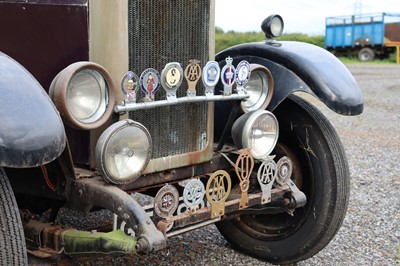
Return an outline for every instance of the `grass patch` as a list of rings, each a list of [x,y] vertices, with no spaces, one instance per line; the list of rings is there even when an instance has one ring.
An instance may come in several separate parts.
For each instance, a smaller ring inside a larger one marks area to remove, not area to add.
[[[215,49],[217,53],[229,47],[239,44],[243,43],[258,42],[265,40],[265,36],[263,32],[260,31],[256,32],[239,32],[231,31],[225,32],[220,28],[216,26],[215,33]],[[300,33],[292,33],[290,34],[284,34],[276,39],[279,41],[296,41],[308,43],[313,44],[322,48],[324,47],[324,35],[310,36]],[[377,58],[370,62],[360,62],[357,56],[349,57],[339,57],[339,60],[346,64],[396,64],[396,57],[395,53],[391,53],[388,58],[382,59]]]
[[[395,261],[397,265],[400,265],[400,246],[398,246],[396,252],[396,260]]]
[[[338,57],[338,58],[342,63],[347,64],[395,64],[396,62],[396,61],[395,57],[390,56],[389,58],[383,59],[376,59],[372,61],[366,62],[362,62],[356,57]]]

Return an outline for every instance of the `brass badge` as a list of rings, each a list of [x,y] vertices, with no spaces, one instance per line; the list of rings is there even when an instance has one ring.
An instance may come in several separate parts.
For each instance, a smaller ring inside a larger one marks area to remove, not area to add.
[[[173,63],[168,63],[164,68],[161,73],[161,83],[166,92],[167,100],[171,101],[176,100],[176,92],[179,88],[182,83],[183,79],[183,70],[179,63],[175,62],[171,62]]]
[[[154,202],[154,211],[158,216],[162,218],[166,218],[171,217],[176,210],[178,206],[179,202],[179,193],[177,189],[173,186],[167,184],[159,190],[155,197]]]
[[[203,69],[203,74],[202,78],[205,89],[205,92],[206,96],[210,96],[214,95],[214,89],[217,84],[219,80],[220,72],[220,68],[217,62],[215,61],[209,61]]]
[[[211,205],[211,218],[215,218],[224,215],[225,208],[224,205],[230,193],[231,189],[231,179],[229,175],[226,171],[222,170],[218,170],[212,174],[207,183],[206,188],[206,197],[208,201]]]
[[[221,81],[224,86],[224,90],[223,94],[226,95],[231,95],[232,93],[232,87],[235,82],[235,68],[232,64],[233,60],[231,57],[228,57],[224,60],[226,61],[226,65],[222,68],[221,73]]]
[[[271,201],[271,190],[277,175],[277,166],[274,160],[270,159],[268,159],[261,164],[258,170],[257,177],[260,186],[262,191],[262,195],[261,202],[263,204],[267,203]]]
[[[196,96],[196,86],[201,76],[202,72],[200,65],[199,66],[200,61],[196,59],[192,59],[190,60],[189,61],[189,65],[186,67],[185,72],[185,79],[187,80],[188,86],[187,95],[188,97],[195,96]]]
[[[183,192],[183,200],[184,202],[191,212],[193,212],[199,208],[199,205],[203,202],[204,194],[205,196],[205,191],[204,184],[198,179],[191,179],[186,185]]]
[[[235,166],[235,171],[238,177],[240,182],[241,196],[241,200],[239,205],[239,209],[247,208],[248,206],[248,191],[250,183],[249,180],[252,173],[252,171],[254,167],[254,160],[250,153],[249,149],[244,149],[237,159]]]
[[[128,71],[124,76],[121,81],[121,88],[124,94],[124,103],[132,103],[136,102],[137,94],[139,86],[139,79],[137,75],[133,72],[132,71]]]
[[[156,91],[159,89],[160,85],[160,75],[158,71],[152,68],[147,68],[149,69],[144,70],[140,77],[140,86],[142,90],[145,94],[146,96],[144,100],[145,101],[154,101],[154,96]]]

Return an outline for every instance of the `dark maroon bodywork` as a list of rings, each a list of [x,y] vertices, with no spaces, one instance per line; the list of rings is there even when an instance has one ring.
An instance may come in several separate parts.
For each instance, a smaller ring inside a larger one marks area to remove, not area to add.
[[[89,61],[88,0],[38,0],[19,1],[17,0],[10,1],[0,1],[0,51],[8,55],[20,63],[36,78],[46,91],[48,91],[51,83],[55,76],[63,69],[69,65],[78,61]],[[75,163],[87,165],[89,162],[89,131],[76,130],[65,126],[65,128]]]
[[[35,77],[47,91],[53,78],[64,68],[70,64],[79,61],[87,61],[89,57],[88,34],[88,9],[87,0],[75,0],[66,6],[66,1],[56,1],[30,1],[26,2],[18,1],[6,1],[0,2],[0,51],[4,52],[16,60],[35,76]]]

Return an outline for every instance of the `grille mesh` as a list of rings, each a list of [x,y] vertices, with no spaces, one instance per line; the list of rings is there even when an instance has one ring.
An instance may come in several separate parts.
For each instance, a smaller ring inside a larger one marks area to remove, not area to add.
[[[199,59],[203,67],[208,60],[210,8],[210,0],[129,0],[128,5],[129,55],[129,68],[139,75],[145,69],[151,67],[157,69],[160,73],[165,64],[171,62],[180,62],[184,70],[190,59]],[[196,151],[204,148],[207,140],[207,103],[191,103],[138,111],[130,112],[130,118],[141,123],[148,128],[153,139],[153,158],[157,158]],[[185,79],[176,96],[181,97],[186,95],[187,85]],[[165,99],[165,92],[161,87],[154,97],[158,100]],[[197,86],[197,94],[204,95],[204,89],[200,80]],[[139,93],[139,99],[145,95]]]

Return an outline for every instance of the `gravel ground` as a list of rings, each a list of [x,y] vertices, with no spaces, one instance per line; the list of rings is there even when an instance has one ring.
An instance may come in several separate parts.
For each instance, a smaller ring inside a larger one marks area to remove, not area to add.
[[[337,130],[346,150],[350,168],[351,178],[351,192],[349,208],[343,225],[337,235],[326,248],[312,258],[295,264],[300,266],[313,265],[400,265],[400,136],[400,66],[394,65],[348,65],[363,91],[365,103],[364,113],[360,116],[354,117],[341,116],[329,110],[321,103],[308,97],[317,105],[330,120]],[[172,238],[169,242],[170,249],[156,253],[140,257],[86,258],[65,259],[61,264],[99,265],[210,265],[272,265],[237,252],[224,240],[215,227],[211,225],[201,229]]]

